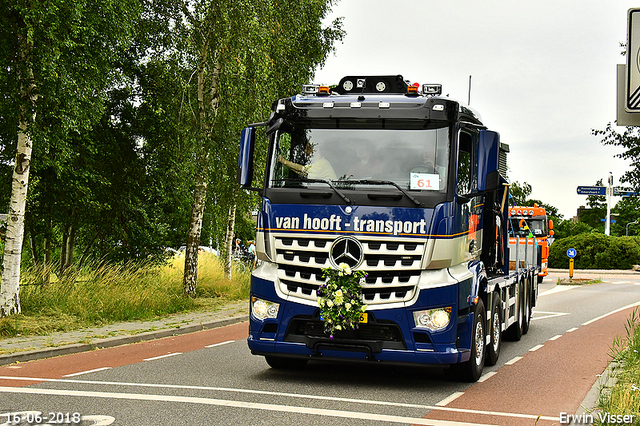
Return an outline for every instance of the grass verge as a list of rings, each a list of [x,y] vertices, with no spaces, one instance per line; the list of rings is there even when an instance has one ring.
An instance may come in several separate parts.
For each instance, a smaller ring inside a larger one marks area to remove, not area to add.
[[[67,331],[125,321],[147,320],[181,312],[211,310],[229,301],[248,299],[250,272],[237,273],[229,280],[224,277],[223,269],[215,256],[205,253],[199,256],[197,298],[185,297],[182,292],[182,282],[184,266],[184,258],[177,257],[160,266],[132,264],[102,266],[92,265],[54,280],[46,285],[39,285],[41,272],[34,270],[23,270],[20,292],[22,314],[0,319],[0,338],[17,336],[44,335],[57,331]]]
[[[600,392],[596,411],[602,413],[608,413],[615,416],[633,415],[634,419],[631,425],[640,426],[640,311],[636,308],[625,326],[627,338],[616,338],[612,346],[611,355],[614,363],[619,366],[612,371],[615,383],[610,387],[603,387]],[[606,425],[610,423],[600,421],[599,415],[594,415],[595,425]]]

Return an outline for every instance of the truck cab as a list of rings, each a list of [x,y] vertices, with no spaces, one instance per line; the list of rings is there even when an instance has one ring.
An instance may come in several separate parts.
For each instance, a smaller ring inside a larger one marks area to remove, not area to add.
[[[506,165],[498,134],[485,128],[477,111],[442,95],[440,85],[410,83],[401,76],[345,76],[337,86],[305,85],[300,94],[275,101],[269,120],[246,127],[241,136],[238,181],[242,188],[260,190],[262,204],[257,223],[257,253],[262,265],[252,273],[251,286],[251,317],[248,343],[252,353],[264,356],[272,367],[288,366],[314,359],[341,359],[451,365],[462,364],[471,381],[478,378],[484,364],[486,327],[502,327],[515,321],[509,306],[497,301],[501,297],[509,274],[506,199],[509,187],[499,164]],[[324,281],[323,268],[337,268],[341,263],[367,274],[361,286],[363,302],[367,305],[366,321],[350,332],[329,336],[323,330],[317,291]],[[256,145],[256,128],[264,127],[268,148],[263,182],[253,183],[253,155]],[[486,309],[510,313],[499,325],[486,322]]]

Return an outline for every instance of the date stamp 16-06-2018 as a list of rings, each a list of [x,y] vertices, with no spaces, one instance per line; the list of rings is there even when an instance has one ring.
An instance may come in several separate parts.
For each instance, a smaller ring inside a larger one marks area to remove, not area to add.
[[[65,424],[87,426],[111,425],[116,419],[109,416],[99,416],[95,415],[87,416],[82,415],[78,412],[73,412],[51,411],[47,412],[35,411],[21,411],[19,412],[10,412],[0,413],[0,426],[35,425],[61,425]]]

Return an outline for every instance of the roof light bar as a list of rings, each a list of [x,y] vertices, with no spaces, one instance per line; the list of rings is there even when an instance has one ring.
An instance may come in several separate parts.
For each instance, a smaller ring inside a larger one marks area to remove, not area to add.
[[[316,84],[304,84],[302,87],[302,93],[308,95],[314,95],[318,93],[319,89],[320,86]]]
[[[422,87],[422,93],[425,95],[430,96],[434,96],[441,95],[442,93],[442,85],[440,84],[423,84]]]
[[[413,85],[409,85],[411,86],[407,86],[407,90],[406,94],[409,95],[418,95],[419,93],[418,91],[418,87]]]

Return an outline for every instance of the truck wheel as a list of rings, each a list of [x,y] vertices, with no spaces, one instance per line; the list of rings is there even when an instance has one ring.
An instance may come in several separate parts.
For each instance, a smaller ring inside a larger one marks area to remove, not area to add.
[[[483,303],[481,299],[476,306],[473,323],[471,345],[471,355],[469,360],[463,363],[452,366],[453,372],[460,380],[468,382],[475,382],[481,377],[485,362],[485,351],[486,333],[485,327],[486,315]]]
[[[531,298],[532,293],[531,291],[532,287],[533,277],[531,277],[525,281],[525,290],[524,294],[526,295],[526,300],[523,300],[524,312],[523,322],[522,329],[522,333],[523,335],[528,333],[529,329],[532,312],[532,296]]]
[[[493,295],[493,300],[492,304],[489,331],[491,338],[487,350],[485,364],[489,366],[492,366],[496,364],[499,357],[502,339],[502,331],[501,327],[502,323],[502,308],[500,296],[497,293]]]
[[[307,364],[308,360],[303,358],[292,358],[275,356],[269,355],[270,356],[265,356],[265,360],[270,367],[274,369],[287,370],[301,369]]]
[[[523,294],[524,290],[524,286],[523,282],[518,283],[519,287],[517,314],[517,321],[510,326],[505,332],[505,338],[512,341],[518,341],[521,339],[522,335],[524,319],[524,305],[523,303],[524,299]]]

